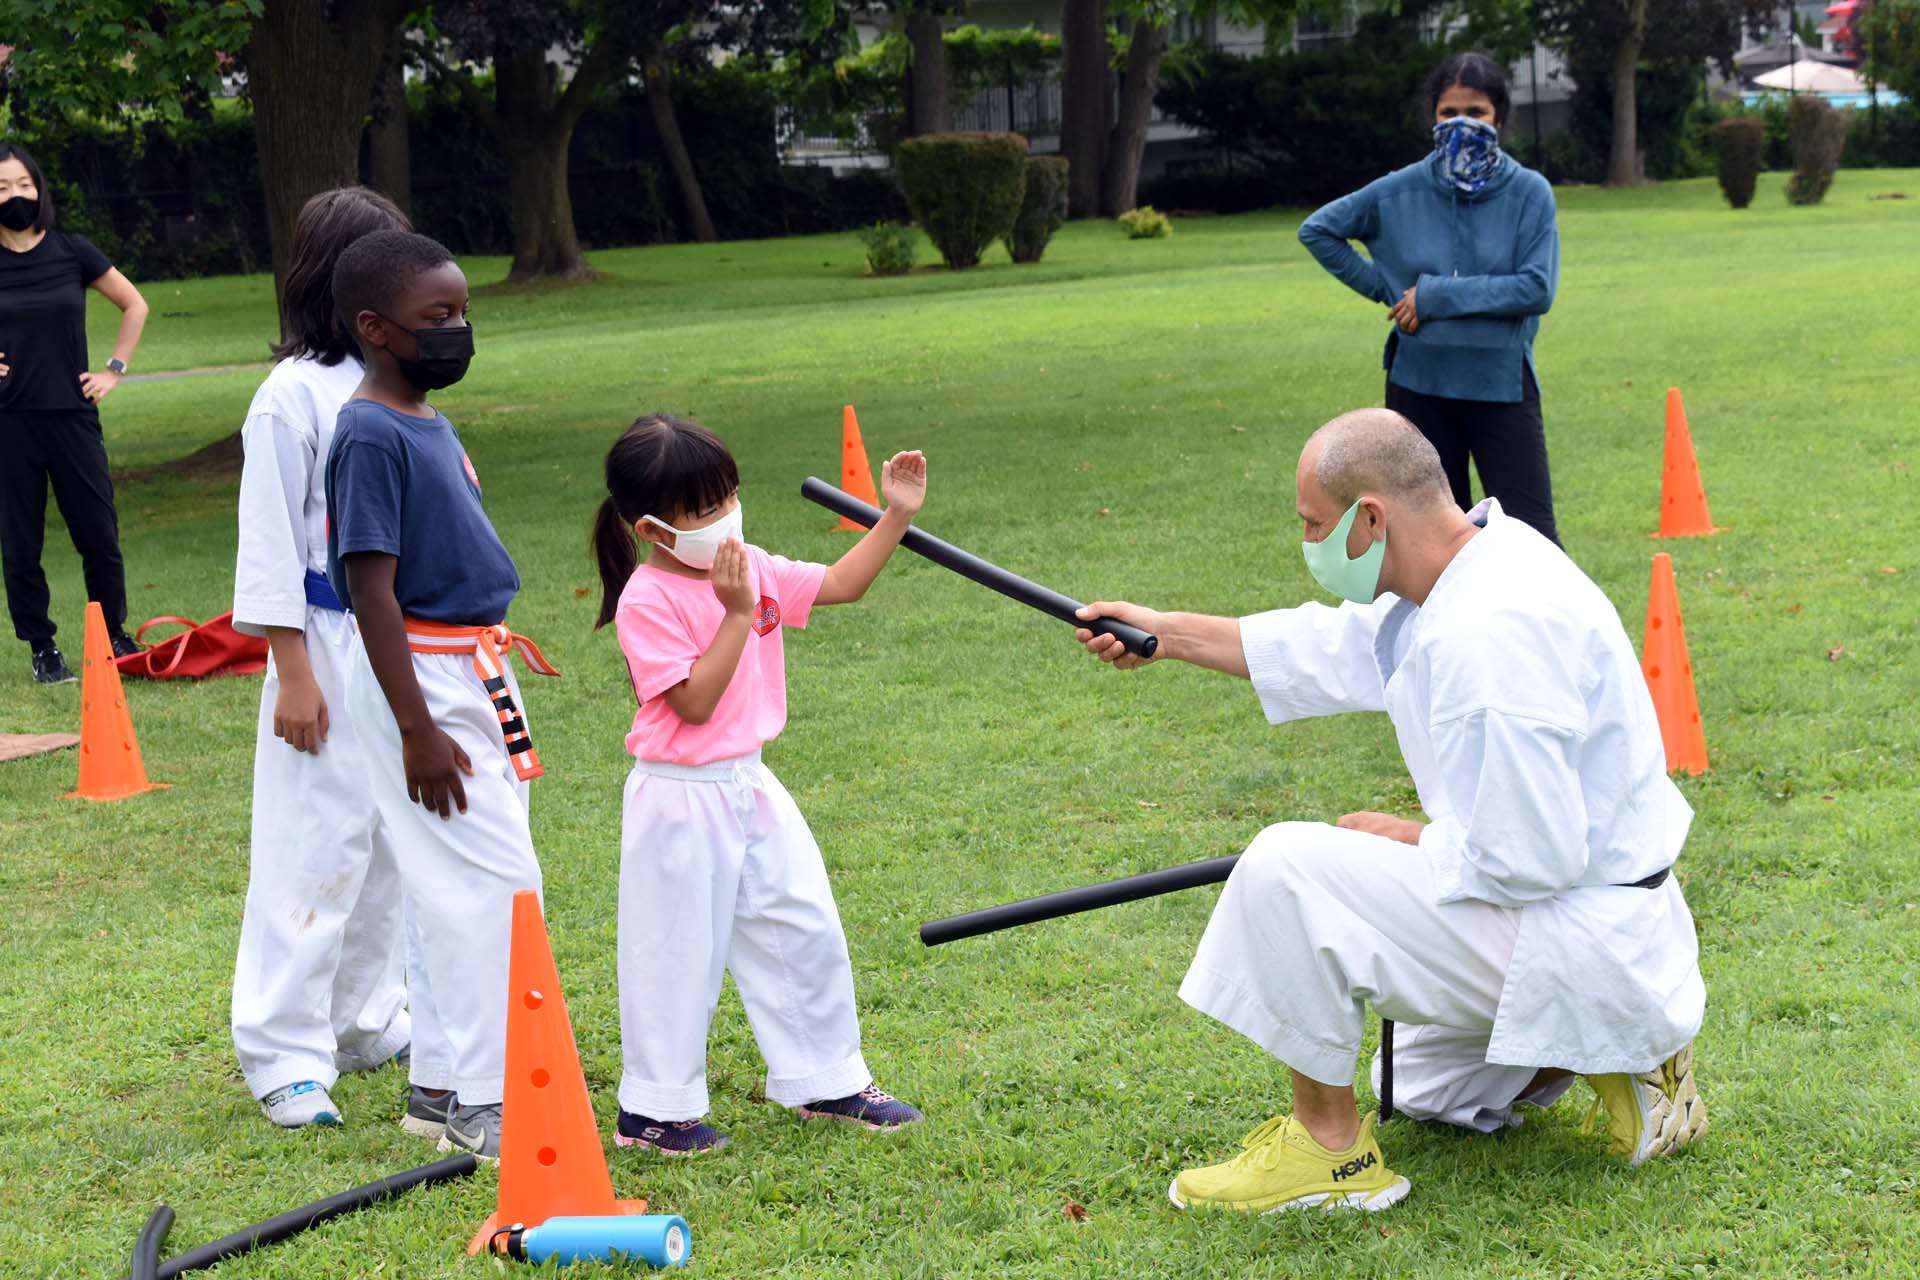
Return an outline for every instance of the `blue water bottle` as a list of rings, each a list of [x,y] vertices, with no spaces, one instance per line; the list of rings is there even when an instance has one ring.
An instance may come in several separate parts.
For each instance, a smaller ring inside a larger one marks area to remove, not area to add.
[[[542,1263],[552,1258],[562,1265],[583,1260],[616,1262],[638,1258],[656,1267],[684,1267],[692,1254],[690,1232],[686,1220],[676,1215],[646,1215],[638,1216],[564,1216],[551,1218],[533,1228],[514,1227],[506,1232],[505,1251],[515,1259]]]

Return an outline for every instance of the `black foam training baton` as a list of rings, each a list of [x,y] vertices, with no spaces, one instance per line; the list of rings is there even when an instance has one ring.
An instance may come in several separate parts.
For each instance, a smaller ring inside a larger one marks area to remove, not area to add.
[[[922,943],[930,946],[1208,884],[1225,882],[1241,855],[1233,855],[1150,872],[1098,884],[1063,891],[928,922],[919,929]]]
[[[1077,616],[1083,604],[1013,573],[916,528],[908,528],[900,545],[973,581],[1056,618],[1099,634],[1110,634],[1121,640],[1128,652],[1151,659],[1157,649],[1157,637],[1137,627],[1108,617],[1088,621]],[[870,529],[882,516],[881,510],[814,477],[808,477],[801,486],[801,496]]]
[[[168,1280],[187,1272],[205,1269],[223,1260],[286,1239],[321,1222],[361,1208],[414,1187],[439,1183],[472,1174],[479,1165],[473,1154],[464,1153],[344,1191],[274,1217],[164,1261],[151,1274],[158,1280]],[[158,1210],[142,1235],[142,1251],[147,1247],[147,1235],[154,1234],[153,1247],[157,1249],[159,1236],[165,1229],[154,1225],[161,1217]],[[136,1251],[135,1276],[141,1264],[140,1251]]]
[[[1242,855],[1233,855],[1150,872],[1001,905],[924,923],[919,932],[924,945],[933,946],[961,939],[1227,880]],[[1393,1022],[1382,1017],[1380,1046],[1381,1080],[1378,1095],[1380,1123],[1393,1117]]]

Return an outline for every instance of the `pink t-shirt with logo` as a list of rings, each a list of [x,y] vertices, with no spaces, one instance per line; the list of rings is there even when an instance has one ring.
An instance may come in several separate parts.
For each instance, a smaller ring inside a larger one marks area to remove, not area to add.
[[[709,580],[686,577],[640,564],[621,593],[614,622],[639,705],[625,746],[636,759],[696,766],[753,752],[780,733],[787,719],[783,627],[804,627],[827,570],[825,565],[789,560],[750,545],[746,549],[759,602],[735,672],[706,724],[685,723],[671,708],[663,695],[690,675],[694,664],[710,646],[726,614]]]

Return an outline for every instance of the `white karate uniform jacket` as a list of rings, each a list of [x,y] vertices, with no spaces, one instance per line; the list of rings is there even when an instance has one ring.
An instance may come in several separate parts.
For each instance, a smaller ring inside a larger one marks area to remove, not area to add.
[[[1444,903],[1474,899],[1517,911],[1518,933],[1492,1032],[1487,1061],[1517,1066],[1566,1068],[1582,1074],[1647,1070],[1695,1038],[1706,1000],[1692,918],[1674,876],[1654,890],[1625,887],[1675,863],[1693,814],[1668,777],[1655,711],[1633,647],[1611,602],[1556,546],[1488,500],[1473,512],[1484,527],[1447,566],[1423,607],[1387,594],[1370,605],[1308,605],[1243,618],[1242,639],[1254,687],[1271,723],[1351,711],[1387,711],[1429,822],[1419,842]]]

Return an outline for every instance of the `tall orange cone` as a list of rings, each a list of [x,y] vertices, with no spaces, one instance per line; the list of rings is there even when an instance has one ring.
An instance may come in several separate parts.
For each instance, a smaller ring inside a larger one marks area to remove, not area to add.
[[[646,1200],[616,1200],[536,892],[522,889],[513,898],[509,969],[506,1056],[497,1211],[487,1218],[469,1244],[470,1256],[485,1250],[497,1229],[516,1224],[532,1227],[558,1216],[605,1216],[643,1213]]]
[[[1680,392],[1677,388],[1668,388],[1667,399],[1662,496],[1659,531],[1655,536],[1663,538],[1700,536],[1717,532],[1710,516]]]
[[[89,601],[86,614],[83,666],[81,733],[77,787],[66,798],[85,798],[95,801],[117,800],[164,786],[148,781],[100,605]]]
[[[1709,767],[1695,688],[1670,555],[1661,553],[1654,555],[1642,664],[1660,724],[1668,771],[1683,770],[1697,776]]]
[[[841,488],[849,494],[877,507],[879,502],[853,405],[843,407],[843,460],[841,470]],[[866,527],[843,515],[833,531],[849,531],[864,532]]]

